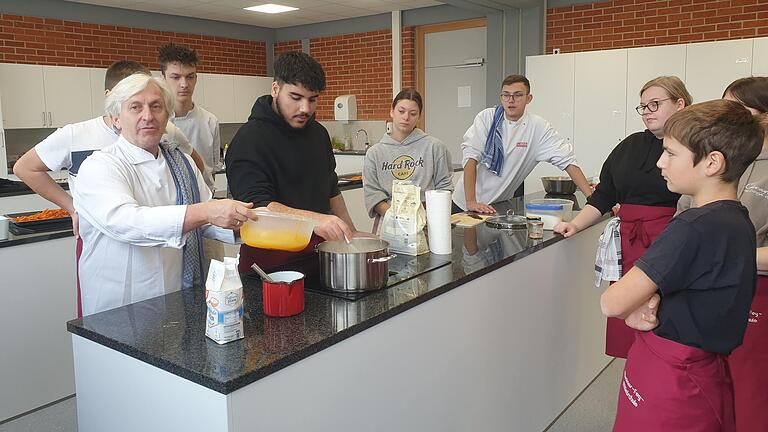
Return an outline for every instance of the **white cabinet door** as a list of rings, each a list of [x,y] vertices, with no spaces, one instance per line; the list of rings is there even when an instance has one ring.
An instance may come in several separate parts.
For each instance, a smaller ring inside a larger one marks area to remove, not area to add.
[[[207,74],[198,74],[198,78],[202,76],[204,81],[203,90],[203,94],[205,105],[200,105],[212,113],[218,118],[220,123],[232,123],[236,122],[233,102],[234,98],[234,75]]]
[[[581,167],[587,177],[599,175],[603,162],[611,151],[625,136],[625,120],[627,77],[627,50],[614,50],[613,51],[589,52],[575,54],[575,89],[574,148]]]
[[[88,68],[89,78],[90,78],[91,98],[91,118],[104,115],[105,111],[104,107],[105,95],[104,84],[106,72],[106,69],[98,68]]]
[[[626,118],[626,135],[646,129],[641,117],[636,113],[635,107],[639,105],[640,98],[639,93],[644,84],[654,78],[661,76],[678,76],[681,80],[685,79],[686,65],[686,45],[673,45],[667,46],[636,48],[628,50],[627,57]]]
[[[87,68],[56,66],[44,66],[43,71],[43,79],[49,127],[61,127],[68,124],[87,120],[92,118],[91,86],[89,72]]]
[[[695,102],[699,102],[721,98],[724,89],[733,81],[740,78],[749,76],[752,72],[752,56],[753,40],[742,40],[722,41],[691,44],[687,48],[686,75],[686,85]]]
[[[759,38],[753,40],[753,53],[752,76],[768,76],[768,38]]]
[[[45,101],[42,66],[36,65],[14,64],[0,64],[0,95],[2,99],[3,115],[3,125],[6,129],[17,128],[39,128],[46,127],[48,122]]]
[[[205,108],[206,107],[205,92],[205,79],[203,74],[197,73],[197,79],[193,96],[194,103],[199,105]]]
[[[271,86],[273,81],[273,77],[267,77],[245,76],[236,75],[234,78],[234,114],[236,123],[245,123],[250,115],[253,106],[256,99],[271,92]]]
[[[569,142],[573,142],[574,122],[574,54],[556,55],[530,56],[526,62],[526,75],[530,82],[533,99],[531,103],[526,109],[548,120],[557,131]],[[540,176],[566,175],[550,164],[542,163],[537,166],[525,180],[525,192],[528,193],[543,190]]]

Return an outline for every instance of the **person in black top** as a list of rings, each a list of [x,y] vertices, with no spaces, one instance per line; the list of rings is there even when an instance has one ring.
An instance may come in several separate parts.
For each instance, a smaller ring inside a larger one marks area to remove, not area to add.
[[[274,62],[275,79],[270,94],[257,99],[247,122],[238,131],[229,146],[225,159],[229,190],[238,201],[251,202],[257,207],[265,207],[271,211],[292,214],[314,219],[317,223],[313,233],[317,235],[310,244],[308,251],[321,239],[338,240],[352,237],[355,229],[337,184],[338,180],[335,170],[335,160],[327,130],[315,120],[318,95],[325,89],[325,74],[320,64],[309,55],[301,52],[286,52]],[[255,260],[265,267],[274,268],[294,259],[297,255],[273,251],[265,252],[243,245],[241,249],[240,269],[246,271]]]
[[[669,117],[692,103],[692,99],[681,79],[673,76],[662,76],[647,82],[640,91],[640,104],[636,109],[648,129],[628,136],[613,150],[604,163],[600,175],[600,181],[584,208],[571,222],[564,222],[555,226],[555,231],[568,237],[595,224],[602,215],[610,211],[617,204],[621,204],[618,215],[620,220],[622,275],[626,273],[659,234],[675,213],[675,208],[680,195],[667,189],[656,163],[662,152],[662,140],[665,123]],[[606,355],[625,358],[635,337],[634,331],[620,320],[609,318],[606,327]]]
[[[673,115],[666,123],[663,152],[657,163],[670,191],[693,196],[692,208],[675,217],[629,272],[602,294],[600,302],[604,315],[624,319],[639,332],[628,354],[622,381],[614,432],[637,431],[735,431],[732,385],[724,357],[742,343],[756,282],[756,248],[755,231],[746,209],[737,199],[737,187],[740,176],[761,152],[764,135],[762,124],[745,108],[734,101],[716,100],[694,105]]]

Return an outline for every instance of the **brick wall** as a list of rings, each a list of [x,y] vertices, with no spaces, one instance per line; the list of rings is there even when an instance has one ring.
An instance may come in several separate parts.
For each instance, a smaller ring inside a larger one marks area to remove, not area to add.
[[[201,72],[247,75],[266,75],[266,46],[264,42],[233,39],[229,38],[170,32],[33,17],[4,14],[0,14],[0,62],[86,67],[107,67],[116,60],[129,59],[139,61],[152,69],[160,70],[156,60],[158,47],[168,42],[173,42],[189,46],[197,51],[201,59],[197,69]]]
[[[302,51],[302,44],[300,40],[294,40],[292,41],[284,41],[275,43],[273,49],[273,58],[277,58],[281,54],[288,51]]]
[[[310,39],[310,53],[323,67],[326,74],[326,90],[319,99],[317,113],[318,120],[333,120],[333,103],[336,97],[343,94],[355,94],[357,101],[358,120],[388,120],[391,105],[392,93],[391,30],[375,31],[316,38]],[[402,31],[402,88],[415,86],[415,27],[405,27]],[[274,47],[275,57],[280,53],[290,50],[302,50],[300,41],[277,42]]]
[[[768,36],[768,0],[616,0],[580,5],[547,9],[547,32],[546,53],[551,53],[553,48],[560,48],[561,52],[571,52],[685,43],[746,38]]]

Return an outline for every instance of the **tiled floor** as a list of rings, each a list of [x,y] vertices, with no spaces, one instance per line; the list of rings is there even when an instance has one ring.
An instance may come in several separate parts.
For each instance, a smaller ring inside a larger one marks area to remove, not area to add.
[[[624,360],[614,360],[556,421],[546,432],[610,432],[615,414],[618,385],[624,364]],[[76,407],[76,398],[73,397],[31,414],[7,423],[0,424],[0,432],[77,432]]]

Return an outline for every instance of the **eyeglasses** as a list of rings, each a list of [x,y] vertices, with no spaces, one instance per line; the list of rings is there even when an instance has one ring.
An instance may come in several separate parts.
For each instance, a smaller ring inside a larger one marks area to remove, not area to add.
[[[646,107],[650,113],[655,112],[658,110],[660,103],[667,100],[671,100],[671,98],[667,98],[665,99],[655,100],[651,101],[646,104],[642,104],[642,103],[635,108],[639,115],[643,115]]]
[[[513,94],[507,93],[501,93],[500,95],[500,99],[504,102],[509,102],[511,98],[515,103],[523,99],[527,94],[519,92],[517,92]]]

